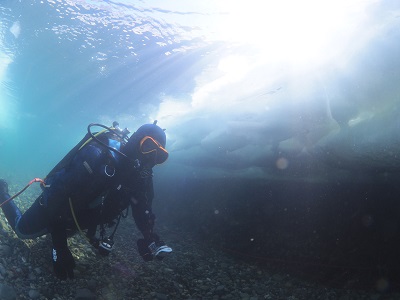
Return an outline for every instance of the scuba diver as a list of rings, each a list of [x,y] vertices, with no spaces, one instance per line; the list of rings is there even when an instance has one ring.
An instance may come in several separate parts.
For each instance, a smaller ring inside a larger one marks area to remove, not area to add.
[[[68,247],[67,238],[78,232],[82,233],[101,255],[108,255],[114,246],[113,238],[121,217],[126,217],[130,206],[136,224],[143,236],[137,243],[139,253],[146,262],[156,258],[161,259],[165,254],[173,251],[153,231],[155,216],[152,211],[153,187],[153,167],[166,161],[169,153],[165,150],[166,140],[165,131],[155,123],[143,125],[128,138],[129,129],[120,129],[116,121],[111,128],[100,124],[90,124],[86,135],[51,171],[44,180],[36,179],[32,181],[41,181],[42,193],[23,215],[12,199],[21,193],[11,197],[9,194],[7,181],[0,179],[0,205],[8,222],[20,239],[31,239],[50,233],[52,240],[52,257],[54,272],[59,279],[74,278],[75,261]],[[93,133],[90,128],[94,126],[105,128],[101,132]],[[115,226],[111,235],[106,235],[106,229]]]

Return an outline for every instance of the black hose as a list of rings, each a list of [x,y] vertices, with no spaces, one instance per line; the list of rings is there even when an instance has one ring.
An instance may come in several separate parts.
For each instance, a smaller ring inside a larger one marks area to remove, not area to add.
[[[126,158],[131,161],[135,162],[135,160],[134,160],[118,150],[104,143],[97,138],[91,131],[91,127],[96,126],[98,126],[106,129],[123,139],[126,137],[119,132],[113,129],[102,124],[94,123],[90,123],[92,124],[89,124],[87,129],[89,134],[93,140],[110,150]]]

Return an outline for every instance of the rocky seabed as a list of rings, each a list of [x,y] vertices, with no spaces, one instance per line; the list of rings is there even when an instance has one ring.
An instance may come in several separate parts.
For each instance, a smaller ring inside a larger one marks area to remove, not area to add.
[[[235,299],[246,300],[279,299],[295,300],[306,299],[342,300],[365,299],[375,300],[384,299],[400,299],[400,293],[385,294],[374,291],[356,290],[345,288],[331,288],[284,273],[269,270],[265,267],[236,260],[225,253],[193,238],[189,230],[164,227],[157,229],[161,236],[175,251],[163,260],[145,263],[138,254],[135,241],[140,237],[131,219],[123,220],[115,236],[115,245],[112,253],[107,257],[102,257],[79,234],[69,239],[69,247],[76,260],[75,279],[64,281],[58,280],[53,274],[51,258],[51,240],[49,235],[33,240],[19,240],[12,231],[6,222],[4,216],[0,212],[0,300],[22,299],[55,300],[67,299],[86,300],[155,299],[159,300],[176,299]]]

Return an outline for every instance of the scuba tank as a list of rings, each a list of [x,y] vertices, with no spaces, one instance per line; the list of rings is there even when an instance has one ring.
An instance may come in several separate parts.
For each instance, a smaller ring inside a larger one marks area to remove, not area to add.
[[[68,166],[72,160],[79,151],[81,149],[87,144],[93,140],[97,142],[102,145],[108,149],[126,157],[125,155],[116,149],[107,145],[98,139],[97,137],[108,132],[113,133],[120,139],[121,143],[126,144],[130,131],[126,128],[122,130],[119,126],[118,122],[114,121],[111,128],[101,124],[93,123],[89,124],[87,129],[88,131],[82,140],[77,143],[64,157],[48,174],[45,178],[48,178],[55,174],[55,173]],[[100,132],[94,133],[91,132],[91,127],[96,126],[104,128],[104,130]]]
[[[50,171],[46,177],[47,178],[51,177],[53,174],[59,171],[64,168],[71,162],[73,158],[76,154],[81,148],[90,138],[90,136],[88,132],[83,139],[65,155],[63,159]]]

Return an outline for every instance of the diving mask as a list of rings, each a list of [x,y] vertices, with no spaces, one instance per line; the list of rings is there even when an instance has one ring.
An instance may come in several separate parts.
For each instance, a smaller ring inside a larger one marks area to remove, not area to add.
[[[140,150],[142,154],[147,155],[145,156],[150,155],[154,156],[154,160],[155,164],[160,164],[164,163],[167,159],[168,157],[168,153],[166,149],[156,140],[149,136],[145,136],[140,142]]]

